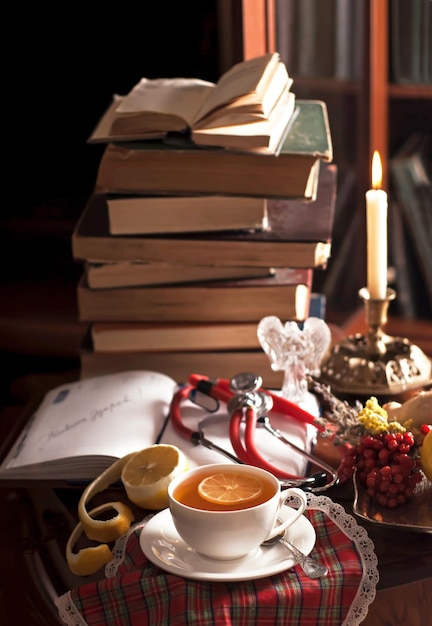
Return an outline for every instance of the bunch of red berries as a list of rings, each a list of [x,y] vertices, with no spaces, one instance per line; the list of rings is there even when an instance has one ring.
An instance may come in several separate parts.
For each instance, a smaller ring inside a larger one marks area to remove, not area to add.
[[[407,431],[403,433],[397,432],[382,433],[377,435],[365,434],[358,445],[353,450],[359,483],[364,485],[369,496],[380,505],[391,508],[409,502],[412,498],[416,486],[423,478],[420,461],[413,456],[413,448],[415,444],[413,432]]]
[[[419,443],[431,428],[431,425],[424,424],[416,435],[399,423],[394,421],[388,421],[387,413],[378,403],[376,398],[372,396],[358,414],[358,436],[344,456],[338,471],[341,482],[351,477],[355,471],[360,484],[364,486],[372,500],[382,506],[392,508],[405,504],[412,499],[416,486],[423,478],[422,464],[419,453]]]

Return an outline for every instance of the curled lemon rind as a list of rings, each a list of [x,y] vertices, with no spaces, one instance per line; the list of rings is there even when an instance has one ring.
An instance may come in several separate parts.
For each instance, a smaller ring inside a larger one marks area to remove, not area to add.
[[[87,538],[100,541],[113,541],[118,538],[127,531],[134,518],[133,514],[129,507],[119,502],[115,502],[107,503],[105,510],[111,508],[117,511],[118,515],[108,520],[97,520],[92,518],[86,508],[86,504],[93,496],[106,488],[111,484],[120,478],[122,469],[125,464],[134,453],[131,453],[115,462],[86,487],[82,495],[78,504],[78,516]]]
[[[123,469],[132,458],[140,454],[140,452],[133,452],[117,460],[89,484],[83,492],[78,504],[78,514],[79,522],[69,537],[66,548],[66,559],[70,569],[75,574],[84,576],[94,573],[107,563],[114,557],[107,543],[116,540],[128,531],[134,519],[134,515],[130,508],[121,502],[109,502],[88,511],[86,505],[96,494],[104,490],[112,484],[122,478]],[[188,468],[186,458],[181,451],[178,451],[178,464],[171,474],[147,490],[147,496],[151,499],[137,497],[140,491],[129,494],[126,488],[130,500],[135,504],[142,507],[146,505],[150,508],[163,508],[167,505],[166,498],[167,486],[170,480],[179,472]],[[85,547],[74,554],[73,547],[83,532],[88,539],[100,542],[98,546]],[[96,516],[111,509],[117,513],[109,519],[95,519]]]
[[[75,527],[68,540],[66,547],[66,560],[71,571],[78,576],[87,576],[96,572],[102,567],[112,560],[113,556],[112,552],[107,544],[101,544],[97,546],[88,547],[80,550],[75,554],[72,549],[84,531],[83,525],[79,522]],[[96,515],[110,508],[110,503],[108,506],[104,504],[94,509],[89,514]]]

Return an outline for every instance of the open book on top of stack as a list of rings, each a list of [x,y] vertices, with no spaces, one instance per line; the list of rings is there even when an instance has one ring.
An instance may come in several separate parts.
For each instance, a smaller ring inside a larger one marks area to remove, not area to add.
[[[292,80],[278,53],[270,53],[236,64],[224,73],[216,83],[194,78],[164,78],[154,79],[142,78],[126,96],[115,95],[111,104],[103,115],[89,139],[91,143],[100,142],[131,141],[166,137],[172,134],[182,134],[197,145],[214,146],[237,150],[255,151],[274,154],[279,152],[295,109],[295,96],[291,91]]]
[[[333,161],[333,149],[326,104],[318,100],[297,100],[296,111],[278,154],[258,154],[253,151],[240,151],[211,148],[204,149],[189,142],[176,143],[152,139],[146,141],[112,142],[108,143],[102,155],[96,178],[96,188],[100,193],[137,195],[144,194],[212,194],[266,197],[285,197],[311,200],[315,197],[320,163]]]

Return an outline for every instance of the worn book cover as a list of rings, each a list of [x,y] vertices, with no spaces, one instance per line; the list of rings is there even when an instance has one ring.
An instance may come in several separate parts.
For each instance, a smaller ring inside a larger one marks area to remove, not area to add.
[[[179,196],[165,195],[119,196],[107,195],[106,200],[108,212],[109,228],[111,234],[140,234],[214,231],[256,229],[261,230],[268,227],[267,212],[267,202],[265,198],[240,196],[186,195]]]
[[[169,263],[150,263],[121,261],[104,263],[84,262],[84,268],[85,274],[89,287],[94,289],[133,286],[155,285],[192,282],[260,277],[274,275],[274,268],[247,266],[199,265],[192,265]]]
[[[131,287],[94,290],[88,287],[83,275],[77,289],[77,301],[80,321],[90,322],[99,321],[135,321],[240,322],[256,322],[268,315],[276,315],[286,319],[303,321],[308,313],[312,279],[312,269],[304,269],[278,268],[273,276],[263,278],[205,282],[160,286]]]
[[[102,352],[141,351],[145,352],[160,351],[192,351],[242,349],[260,349],[260,345],[257,335],[257,323],[253,322],[246,323],[236,322],[228,323],[224,322],[214,323],[171,322],[165,323],[155,322],[144,323],[119,322],[115,323],[103,322],[94,322],[90,328],[91,338],[94,352]]]
[[[257,323],[253,322],[187,323],[189,322],[147,322],[96,322],[90,325],[89,332],[94,352],[150,352],[155,351],[170,352],[177,351],[240,350],[251,349],[256,350],[261,348],[257,334]],[[325,310],[325,297],[318,293],[311,293],[308,317],[318,317],[324,320]],[[283,323],[292,320],[284,319]]]
[[[112,236],[109,231],[108,216],[105,198],[100,194],[93,195],[84,210],[72,236],[72,248],[74,259],[110,262],[131,261],[204,265],[274,267],[316,267],[325,265],[330,255],[334,212],[335,208],[337,171],[335,165],[321,165],[316,200],[312,202],[282,199],[268,199],[267,207],[269,228],[263,231],[219,234],[205,233],[184,235],[122,236]]]

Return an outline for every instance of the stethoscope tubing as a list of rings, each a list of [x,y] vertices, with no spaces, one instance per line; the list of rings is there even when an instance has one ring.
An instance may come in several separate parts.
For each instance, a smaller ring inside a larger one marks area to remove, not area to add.
[[[260,467],[272,473],[280,480],[300,480],[304,478],[294,475],[274,466],[265,459],[256,447],[255,437],[259,419],[255,408],[248,406],[241,406],[232,411],[229,422],[229,437],[236,457],[230,454],[229,455],[234,461]],[[182,400],[190,398],[192,392],[198,390],[228,405],[234,394],[230,388],[229,380],[220,379],[215,383],[202,375],[192,374],[189,378],[189,384],[182,387],[174,394],[170,409],[170,417],[174,430],[183,438],[190,441],[195,445],[201,444],[228,456],[228,453],[205,438],[201,431],[195,431],[185,425],[182,419],[180,407]],[[315,417],[284,398],[265,390],[271,397],[274,403],[272,411],[276,412],[304,423],[314,424]],[[267,418],[266,429],[285,443],[327,472],[332,476],[331,481],[321,489],[329,487],[337,482],[337,473],[329,466],[291,443],[277,430],[273,429]],[[245,421],[244,436],[244,444],[241,435],[241,423]]]
[[[262,390],[271,397],[273,403],[273,407],[272,411],[279,414],[289,416],[298,421],[314,425],[319,431],[323,431],[324,427],[316,419],[313,415],[287,399],[266,389]],[[233,396],[230,386],[230,381],[226,379],[219,379],[215,382],[210,381],[207,377],[197,374],[191,374],[188,379],[189,384],[193,387],[202,388],[204,393],[208,393],[222,402],[228,403]]]

